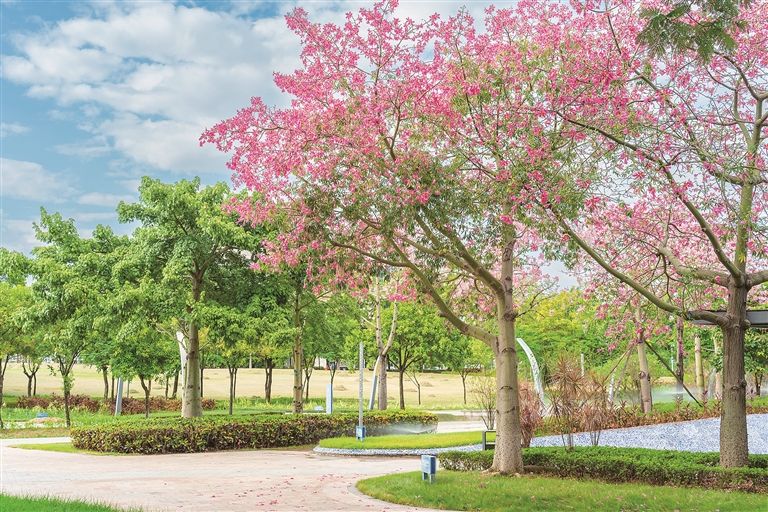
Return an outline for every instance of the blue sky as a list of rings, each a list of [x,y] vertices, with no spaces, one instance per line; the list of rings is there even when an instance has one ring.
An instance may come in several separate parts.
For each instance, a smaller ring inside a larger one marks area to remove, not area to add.
[[[200,148],[196,140],[203,129],[247,104],[251,96],[263,96],[268,103],[280,104],[286,101],[272,83],[272,71],[288,72],[298,67],[298,41],[285,25],[283,15],[299,4],[317,21],[341,21],[345,11],[355,10],[366,3],[330,1],[296,2],[223,1],[215,2],[141,2],[0,0],[0,124],[1,213],[0,245],[26,252],[35,244],[32,223],[38,218],[41,206],[73,219],[84,236],[99,223],[113,225],[118,232],[129,232],[131,227],[118,225],[114,208],[119,200],[134,200],[140,176],[148,175],[170,181],[199,175],[205,183],[230,180],[224,157],[209,147]],[[404,2],[400,6],[401,15],[422,18],[436,11],[449,16],[465,2]],[[487,2],[466,2],[470,11],[480,19]]]

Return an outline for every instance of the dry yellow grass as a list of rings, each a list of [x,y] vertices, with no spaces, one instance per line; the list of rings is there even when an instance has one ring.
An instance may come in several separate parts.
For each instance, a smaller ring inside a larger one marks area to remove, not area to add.
[[[426,373],[418,376],[421,387],[422,406],[438,408],[461,405],[462,401],[462,387],[460,377],[454,374]],[[98,396],[103,392],[102,374],[92,367],[84,365],[77,365],[74,370],[74,393]],[[237,392],[239,397],[264,397],[264,369],[239,369],[237,380]],[[228,373],[226,369],[205,369],[204,374],[204,395],[211,398],[224,399],[228,397]],[[358,398],[358,373],[339,370],[334,381],[334,395],[338,398]],[[20,365],[11,363],[7,370],[4,389],[6,395],[26,395],[27,380],[22,371]],[[291,396],[292,392],[293,378],[292,369],[275,369],[273,377],[273,397]],[[38,394],[61,393],[61,378],[51,374],[47,367],[42,367],[38,373],[37,388]],[[310,397],[324,398],[326,386],[330,381],[330,372],[325,370],[314,370],[310,382]],[[416,386],[406,378],[404,387],[406,406],[417,406],[417,393]],[[388,392],[390,401],[398,399],[399,393],[398,373],[391,371],[388,375]],[[130,396],[143,396],[143,391],[137,381],[130,388]],[[367,400],[370,390],[372,372],[368,371],[365,375],[365,395]],[[153,395],[164,395],[164,386],[156,383],[153,386]]]

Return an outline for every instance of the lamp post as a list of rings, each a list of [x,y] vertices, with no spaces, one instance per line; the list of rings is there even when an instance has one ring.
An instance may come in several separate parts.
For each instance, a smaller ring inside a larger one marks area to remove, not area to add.
[[[356,437],[358,441],[363,441],[365,437],[365,428],[363,424],[363,411],[364,389],[364,372],[365,368],[364,351],[364,346],[362,340],[359,345],[359,404],[358,425],[356,428]]]

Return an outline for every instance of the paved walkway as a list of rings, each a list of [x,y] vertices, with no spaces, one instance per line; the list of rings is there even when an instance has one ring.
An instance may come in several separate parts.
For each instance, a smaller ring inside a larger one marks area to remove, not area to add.
[[[599,446],[630,447],[701,452],[719,452],[720,418],[710,418],[690,421],[605,430],[600,434]],[[752,414],[747,416],[749,454],[768,454],[768,414]],[[563,442],[560,436],[547,436],[536,438],[532,442],[532,446],[562,446]],[[590,446],[589,433],[574,434],[574,443],[578,446]]]
[[[272,450],[141,456],[102,456],[26,450],[8,447],[14,444],[64,441],[68,438],[53,439],[5,440],[0,441],[0,492],[19,495],[44,495],[109,503],[121,507],[140,507],[146,511],[303,511],[408,511],[425,510],[385,503],[362,495],[353,487],[356,481],[366,477],[419,469],[418,458],[396,458],[323,456],[306,451],[282,451]]]

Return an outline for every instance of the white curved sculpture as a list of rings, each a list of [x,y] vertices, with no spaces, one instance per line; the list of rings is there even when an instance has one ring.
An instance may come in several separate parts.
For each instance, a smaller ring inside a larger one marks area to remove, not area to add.
[[[529,361],[534,382],[535,389],[541,401],[542,408],[544,404],[544,391],[539,366],[535,357],[532,351],[522,338],[517,338],[517,341],[525,353]]]

